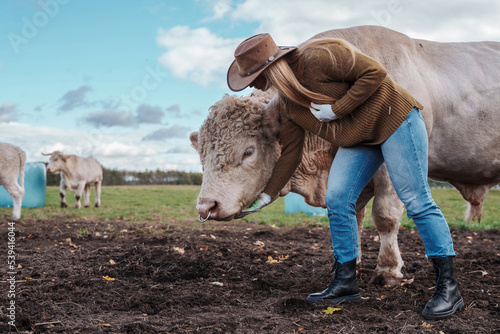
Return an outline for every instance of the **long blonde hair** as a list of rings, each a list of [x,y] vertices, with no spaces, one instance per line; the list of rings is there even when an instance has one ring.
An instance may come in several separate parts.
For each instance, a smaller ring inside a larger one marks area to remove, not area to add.
[[[322,38],[320,39],[312,39],[307,41],[298,47],[296,51],[292,52],[289,56],[281,58],[266,69],[263,73],[268,83],[284,95],[293,101],[308,108],[311,102],[322,104],[332,104],[337,100],[323,94],[314,92],[303,86],[298,80],[296,74],[300,75],[303,71],[309,58],[307,51],[312,50],[313,48],[325,50],[330,56],[334,67],[336,63],[335,57],[329,49],[327,44],[334,43],[342,45],[350,50],[352,57],[352,68],[355,62],[355,54],[352,46],[345,41],[331,38]]]

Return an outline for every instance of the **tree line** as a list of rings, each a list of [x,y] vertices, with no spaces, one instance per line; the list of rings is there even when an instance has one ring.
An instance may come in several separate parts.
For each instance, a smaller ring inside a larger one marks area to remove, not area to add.
[[[202,181],[202,173],[196,173],[177,171],[163,171],[161,170],[140,172],[132,171],[123,171],[112,169],[103,168],[103,185],[185,185],[201,185]],[[59,185],[60,181],[60,176],[57,174],[47,173],[47,185],[50,186]]]

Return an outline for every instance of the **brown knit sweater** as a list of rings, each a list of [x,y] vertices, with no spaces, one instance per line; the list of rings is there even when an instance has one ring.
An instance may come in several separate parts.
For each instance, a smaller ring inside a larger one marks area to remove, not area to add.
[[[311,90],[337,99],[331,107],[338,119],[330,122],[320,122],[309,109],[294,102],[280,94],[279,102],[282,127],[279,139],[283,149],[264,192],[273,198],[277,197],[281,189],[285,186],[302,160],[302,150],[306,131],[313,133],[337,146],[346,147],[357,144],[374,145],[384,142],[402,123],[414,106],[422,110],[422,105],[403,88],[391,80],[384,67],[380,63],[356,50],[354,67],[352,64],[352,53],[345,47],[336,43],[330,43],[329,49],[335,57],[335,63],[326,51],[319,49],[308,50],[304,56],[308,57],[304,72],[297,76],[302,85]]]

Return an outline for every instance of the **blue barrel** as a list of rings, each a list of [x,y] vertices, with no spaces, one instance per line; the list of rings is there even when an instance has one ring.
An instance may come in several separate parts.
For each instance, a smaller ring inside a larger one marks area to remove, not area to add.
[[[46,194],[46,167],[44,163],[38,162],[27,162],[25,168],[25,178],[24,183],[25,193],[22,204],[22,208],[37,208],[45,206]],[[3,186],[0,189],[0,207],[12,207],[13,205],[12,199]]]
[[[304,212],[305,214],[317,216],[327,216],[327,209],[319,207],[314,207],[309,205],[305,202],[304,197],[298,194],[289,192],[285,197],[285,213],[290,214],[288,213]]]

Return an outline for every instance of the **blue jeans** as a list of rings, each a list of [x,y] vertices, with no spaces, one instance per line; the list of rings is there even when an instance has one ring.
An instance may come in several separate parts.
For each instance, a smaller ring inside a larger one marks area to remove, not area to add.
[[[358,196],[384,162],[387,166],[391,180],[398,195],[406,207],[408,217],[413,219],[424,244],[427,256],[433,258],[452,256],[456,256],[448,225],[440,209],[433,200],[427,180],[428,168],[428,140],[427,133],[423,119],[419,109],[414,108],[396,131],[385,141],[379,145],[359,145],[339,149],[335,157],[330,171],[325,199],[330,223],[330,231],[334,253],[340,263],[344,263],[359,257],[358,244],[358,234],[355,207]]]

